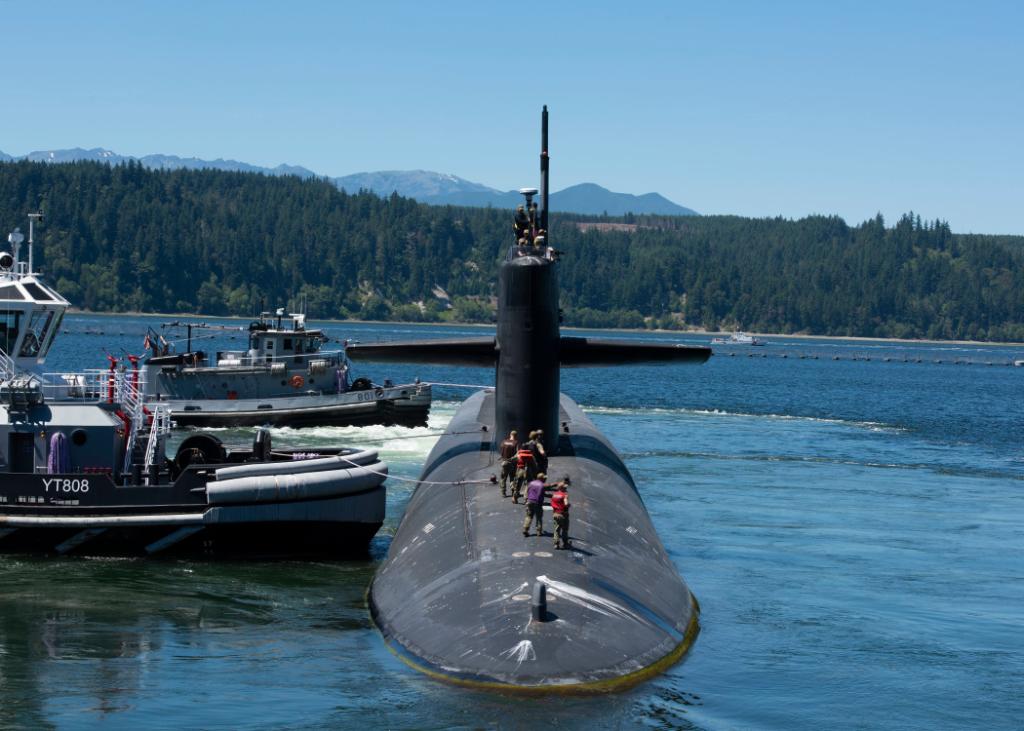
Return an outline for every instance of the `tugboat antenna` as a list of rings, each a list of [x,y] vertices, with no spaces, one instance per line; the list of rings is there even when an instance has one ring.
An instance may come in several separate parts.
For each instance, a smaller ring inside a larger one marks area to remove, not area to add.
[[[33,245],[34,241],[33,237],[34,231],[34,225],[37,220],[41,223],[43,216],[42,210],[37,212],[27,214],[30,220],[29,227],[29,237],[28,242],[29,246],[28,251],[28,274],[34,274],[33,259]]]

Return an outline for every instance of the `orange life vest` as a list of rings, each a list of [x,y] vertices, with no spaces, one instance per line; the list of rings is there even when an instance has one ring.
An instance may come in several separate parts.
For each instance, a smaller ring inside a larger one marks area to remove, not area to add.
[[[567,493],[560,489],[552,493],[550,501],[552,511],[559,514],[566,513],[568,509],[567,500]]]
[[[526,448],[520,448],[517,453],[517,467],[522,468],[526,467],[528,463],[534,463],[534,456],[531,450]]]

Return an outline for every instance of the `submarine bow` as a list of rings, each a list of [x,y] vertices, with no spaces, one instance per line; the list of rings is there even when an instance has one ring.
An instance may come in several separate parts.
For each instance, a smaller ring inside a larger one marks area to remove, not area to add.
[[[547,245],[547,107],[542,114],[541,212],[531,203],[535,189],[524,189],[529,213],[527,233],[511,246],[499,272],[496,337],[354,346],[348,350],[356,358],[496,366],[496,388],[478,392],[464,402],[427,458],[421,477],[369,592],[370,612],[389,645],[405,662],[433,676],[457,683],[526,691],[602,691],[626,687],[668,667],[683,656],[698,633],[698,604],[665,551],[630,473],[608,440],[569,397],[560,393],[560,367],[649,362],[704,362],[711,349],[559,335],[557,253]],[[524,535],[522,506],[503,496],[495,480],[502,467],[496,446],[512,428],[523,437],[539,428],[544,429],[548,479],[569,482],[571,549],[553,549],[551,506],[544,505],[545,534]]]

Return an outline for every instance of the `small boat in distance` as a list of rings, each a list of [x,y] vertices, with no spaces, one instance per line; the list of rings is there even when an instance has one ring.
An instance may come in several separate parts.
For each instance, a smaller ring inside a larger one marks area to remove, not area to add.
[[[150,329],[143,346],[148,353],[140,365],[145,374],[145,402],[169,406],[176,425],[208,427],[277,425],[282,426],[353,426],[374,425],[426,426],[432,396],[430,385],[418,382],[396,385],[387,380],[381,386],[365,378],[351,379],[352,366],[343,347],[329,352],[321,348],[329,339],[321,329],[307,328],[304,314],[286,314],[283,308],[272,314],[265,312],[248,326],[248,346],[247,350],[216,352],[212,362],[203,350],[192,350],[192,329],[210,327],[201,323],[169,323],[164,326],[187,330],[186,351],[178,354],[164,336]]]
[[[722,337],[716,337],[711,340],[711,345],[735,345],[764,346],[767,342],[756,337],[740,332],[733,332],[728,338]]]

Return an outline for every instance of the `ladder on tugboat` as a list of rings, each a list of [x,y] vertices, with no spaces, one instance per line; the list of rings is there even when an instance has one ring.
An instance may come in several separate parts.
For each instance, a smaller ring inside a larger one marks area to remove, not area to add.
[[[147,482],[153,480],[151,468],[163,458],[163,446],[171,430],[170,409],[165,405],[156,405],[151,412],[144,405],[141,393],[137,372],[122,372],[118,374],[118,397],[125,413],[129,417],[130,423],[122,473],[127,476],[131,475],[137,449],[140,445],[140,438],[144,430],[149,429],[145,441],[145,453],[142,467],[144,478]],[[147,426],[147,416],[152,418]]]
[[[122,474],[130,475],[134,459],[135,450],[138,443],[138,435],[143,427],[145,414],[143,409],[142,402],[138,389],[122,371],[121,373],[111,374],[111,378],[117,378],[117,395],[123,411],[130,421],[130,425],[127,437]]]
[[[151,480],[153,474],[152,467],[157,464],[157,460],[163,458],[165,440],[171,429],[170,408],[165,405],[156,405],[152,412],[152,420],[147,442],[143,469],[147,480]]]

